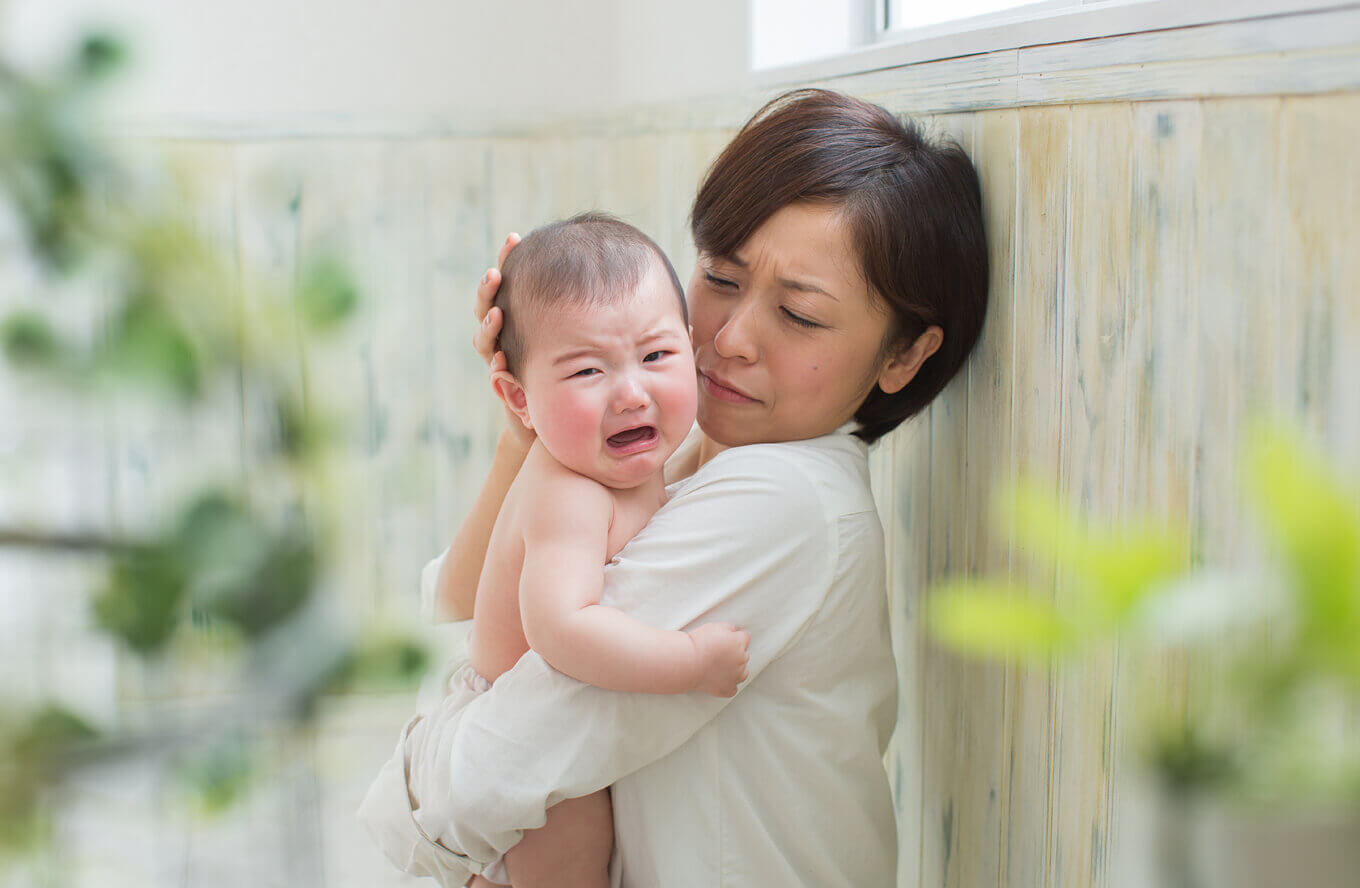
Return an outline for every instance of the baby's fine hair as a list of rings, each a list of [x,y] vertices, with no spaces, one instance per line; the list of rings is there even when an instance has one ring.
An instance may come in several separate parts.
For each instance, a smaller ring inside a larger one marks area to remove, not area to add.
[[[559,308],[614,303],[634,292],[654,262],[660,262],[672,281],[686,325],[688,321],[683,288],[670,260],[652,239],[635,227],[611,215],[599,212],[588,212],[536,228],[509,252],[501,270],[502,278],[495,302],[503,311],[503,322],[497,347],[504,352],[509,372],[517,375],[528,352],[530,332],[538,328],[543,315]]]

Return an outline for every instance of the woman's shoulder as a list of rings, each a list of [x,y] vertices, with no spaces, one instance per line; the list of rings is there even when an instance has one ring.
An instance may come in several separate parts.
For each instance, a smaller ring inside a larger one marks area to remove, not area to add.
[[[716,455],[681,484],[681,488],[721,487],[762,491],[781,500],[791,509],[808,509],[815,506],[829,517],[873,508],[864,444],[847,434],[833,434],[803,441],[751,444],[729,448]]]

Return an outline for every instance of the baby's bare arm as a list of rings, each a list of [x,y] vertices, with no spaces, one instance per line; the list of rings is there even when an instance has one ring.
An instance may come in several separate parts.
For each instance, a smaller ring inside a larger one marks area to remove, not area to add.
[[[663,694],[696,691],[731,697],[746,674],[748,634],[734,627],[717,624],[701,627],[693,633],[663,630],[648,625],[616,609],[599,604],[612,506],[611,493],[596,483],[575,477],[554,479],[536,492],[534,516],[525,530],[525,558],[520,580],[521,615],[528,644],[556,669],[590,685],[613,690]]]

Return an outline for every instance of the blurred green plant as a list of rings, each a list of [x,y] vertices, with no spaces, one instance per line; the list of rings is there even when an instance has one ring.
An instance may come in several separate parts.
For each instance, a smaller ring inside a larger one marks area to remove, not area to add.
[[[932,591],[928,604],[928,626],[939,642],[962,652],[981,657],[1067,663],[1115,649],[1161,655],[1174,651],[1191,661],[1213,663],[1226,677],[1215,689],[1214,709],[1231,715],[1212,719],[1149,691],[1142,698],[1153,710],[1140,714],[1138,744],[1166,786],[1176,792],[1211,790],[1267,802],[1327,798],[1360,803],[1360,749],[1337,734],[1336,717],[1360,710],[1360,492],[1343,482],[1340,472],[1294,434],[1263,424],[1253,429],[1241,460],[1248,495],[1278,563],[1278,576],[1263,572],[1232,574],[1191,565],[1187,532],[1145,520],[1099,529],[1035,483],[1019,484],[998,512],[1004,526],[1012,527],[1018,544],[1056,567],[1065,588],[1060,602],[1048,591],[1000,580],[953,580]]]
[[[346,689],[408,684],[425,670],[425,652],[409,639],[361,637],[344,629],[316,590],[323,584],[335,530],[327,464],[337,425],[288,381],[299,341],[275,333],[291,325],[269,321],[246,332],[232,269],[175,210],[132,180],[99,137],[95,123],[100,87],[119,67],[126,53],[116,40],[98,35],[86,39],[65,63],[45,76],[30,76],[0,59],[0,214],[12,216],[18,245],[0,243],[33,272],[27,307],[0,317],[0,347],[14,373],[63,388],[77,399],[93,393],[137,392],[164,415],[219,409],[214,393],[235,389],[247,394],[254,415],[272,417],[254,470],[270,480],[271,496],[252,499],[229,481],[210,484],[145,524],[151,529],[133,537],[114,530],[0,525],[0,546],[20,546],[60,556],[100,554],[108,569],[90,598],[95,623],[135,656],[173,671],[188,639],[210,633],[225,654],[215,665],[237,679],[238,698],[176,732],[135,733],[91,724],[76,714],[45,704],[0,710],[0,855],[44,841],[51,820],[43,798],[75,767],[169,750],[174,770],[195,787],[206,811],[228,806],[250,783],[253,738],[263,722],[303,730],[323,695]],[[358,305],[359,293],[347,268],[333,256],[320,256],[305,267],[292,290],[263,295],[256,301],[295,321],[305,337],[339,330]],[[60,304],[79,288],[96,295],[98,328],[93,336],[62,328]]]

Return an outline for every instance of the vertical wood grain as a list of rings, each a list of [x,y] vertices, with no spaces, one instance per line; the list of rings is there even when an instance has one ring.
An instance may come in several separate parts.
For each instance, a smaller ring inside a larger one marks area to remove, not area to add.
[[[993,498],[1014,481],[1012,461],[1012,419],[1015,297],[1018,113],[1011,109],[975,114],[971,154],[982,185],[985,232],[988,240],[990,291],[986,318],[980,339],[964,370],[968,386],[966,442],[967,486],[963,494],[967,519],[964,528],[964,570],[975,576],[1005,575],[1011,568],[1012,541],[995,527]],[[974,797],[988,799],[988,818],[971,838],[985,861],[974,884],[1002,884],[1005,869],[1003,792],[1007,779],[1009,728],[1007,697],[1007,671],[1002,665],[975,665],[983,680],[974,687],[975,758],[968,764],[978,785]]]
[[[1062,373],[1061,324],[1065,294],[1064,279],[1070,108],[1029,109],[1021,117],[1018,137],[1016,240],[1014,380],[1012,409],[1013,463],[1017,472],[1034,476],[1040,483],[1053,484],[1058,474],[1061,416],[1060,382]],[[1003,788],[1005,884],[1017,887],[1047,885],[1052,847],[1052,769],[1051,670],[1039,664],[1012,666],[1007,679],[1007,704],[1010,729],[1006,783]],[[1022,547],[1017,547],[1016,572],[1038,595],[1051,596],[1054,576],[1051,564],[1031,561]]]
[[[1280,352],[1278,315],[1291,307],[1281,304],[1275,285],[1279,272],[1279,209],[1275,197],[1279,186],[1280,102],[1276,98],[1208,101],[1203,104],[1203,158],[1211,158],[1197,178],[1196,199],[1198,240],[1197,291],[1198,373],[1205,386],[1200,394],[1198,442],[1202,457],[1197,467],[1194,522],[1200,527],[1201,551],[1208,562],[1246,557],[1256,547],[1246,546],[1240,519],[1246,504],[1238,483],[1237,467],[1244,424],[1255,414],[1274,412],[1271,372]]]
[[[922,598],[927,587],[930,540],[931,440],[929,411],[921,412],[885,438],[880,447],[891,447],[891,498],[893,538],[889,544],[890,621],[899,681],[897,725],[888,751],[889,779],[898,811],[898,888],[920,888],[925,859],[930,853],[922,845],[924,767],[923,762],[924,726],[929,716],[924,702],[923,677],[926,638],[921,620]]]
[[[1330,97],[1292,97],[1284,100],[1281,123],[1283,136],[1281,177],[1284,200],[1281,234],[1281,303],[1294,307],[1299,325],[1290,331],[1298,336],[1293,390],[1295,408],[1307,429],[1355,468],[1355,454],[1360,451],[1360,401],[1355,380],[1360,367],[1356,344],[1360,344],[1360,262],[1355,244],[1360,211],[1360,123],[1356,117],[1360,95]]]
[[[393,139],[380,146],[377,201],[371,208],[364,248],[371,273],[368,295],[371,306],[369,347],[372,400],[369,417],[371,448],[366,474],[375,486],[378,601],[396,598],[398,611],[407,613],[419,587],[419,573],[425,558],[438,547],[434,503],[434,446],[427,430],[436,392],[430,384],[434,370],[434,317],[431,286],[428,153],[417,140]]]
[[[433,452],[433,492],[437,540],[427,559],[448,544],[477,493],[488,468],[502,421],[498,403],[490,391],[485,367],[470,345],[477,324],[473,309],[477,283],[486,269],[495,264],[501,232],[491,230],[489,191],[490,143],[479,139],[437,139],[425,143],[426,190],[432,321],[433,329],[431,395],[427,427]]]
[[[1004,671],[964,658],[929,644],[924,669],[924,702],[929,715],[925,724],[922,885],[960,886],[996,883],[999,871],[998,838],[1000,830],[1001,726]],[[968,460],[973,433],[968,371],[957,375],[930,407],[932,444],[930,557],[929,580],[934,584],[972,572],[969,556],[978,517],[970,512],[978,498],[972,492],[976,484],[989,480],[987,466],[974,467]],[[936,118],[932,127],[971,154],[974,148],[975,115],[949,115]],[[979,414],[977,432],[985,434],[996,418]]]
[[[1122,496],[1123,412],[1127,394],[1128,369],[1124,337],[1129,295],[1131,172],[1130,150],[1131,112],[1126,105],[1092,105],[1073,108],[1069,152],[1067,229],[1065,255],[1065,295],[1062,308],[1062,393],[1059,495],[1098,527],[1118,511]],[[1049,879],[1052,885],[1107,885],[1115,745],[1114,658],[1095,656],[1059,666],[1054,672],[1053,826]],[[1077,606],[1086,592],[1073,577],[1059,576],[1055,599],[1060,607]]]
[[[339,458],[339,488],[333,493],[342,504],[340,533],[334,567],[338,595],[356,615],[372,616],[381,608],[384,592],[381,571],[381,490],[370,463],[380,447],[385,422],[375,387],[374,331],[383,295],[382,263],[374,260],[377,214],[382,204],[384,142],[372,138],[322,143],[312,150],[302,178],[299,212],[299,260],[306,262],[327,254],[338,255],[352,268],[359,291],[359,304],[349,324],[338,335],[307,346],[303,357],[309,392],[309,410],[317,404],[332,405],[345,432],[338,444],[344,451]]]
[[[494,138],[489,141],[489,192],[490,224],[494,243],[499,245],[510,231],[524,234],[554,218],[551,171],[545,161],[548,140],[543,138],[516,137],[512,138]],[[494,263],[494,254],[487,263]]]
[[[1131,237],[1131,285],[1134,298],[1129,317],[1129,350],[1133,368],[1125,429],[1125,503],[1128,510],[1161,518],[1189,533],[1192,551],[1199,545],[1188,519],[1194,510],[1192,481],[1199,457],[1199,404],[1198,281],[1199,218],[1195,208],[1195,186],[1202,169],[1202,112],[1198,101],[1136,103],[1133,118],[1133,207]],[[1188,668],[1182,657],[1169,656],[1157,661],[1130,657],[1120,661],[1125,673],[1139,675],[1139,686],[1149,702],[1157,700],[1154,710],[1139,710],[1136,717],[1148,723],[1158,713],[1171,713],[1186,705]]]

